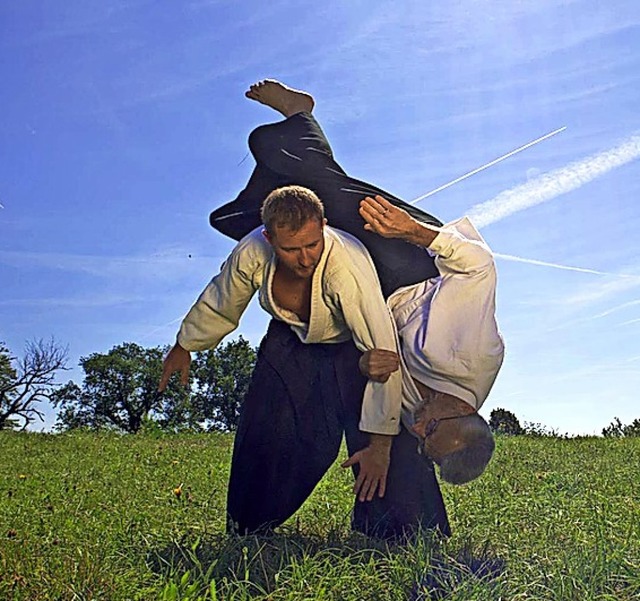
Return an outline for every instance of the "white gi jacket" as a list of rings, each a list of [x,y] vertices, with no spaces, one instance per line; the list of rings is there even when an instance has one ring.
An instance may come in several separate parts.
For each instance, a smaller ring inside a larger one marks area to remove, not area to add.
[[[453,395],[479,409],[488,396],[503,360],[504,346],[495,317],[496,272],[492,252],[467,216],[439,228],[429,226],[439,232],[427,250],[436,256],[435,263],[441,275],[427,281],[399,289],[389,297],[388,302],[398,330],[404,374],[403,407],[402,418],[407,428],[413,424],[413,413],[421,399],[411,377],[435,390]]]
[[[324,232],[325,247],[313,276],[309,324],[301,322],[294,313],[284,310],[275,303],[272,296],[272,282],[276,266],[276,258],[269,243],[262,234],[263,227],[256,228],[239,242],[223,265],[219,274],[214,277],[202,293],[183,321],[177,339],[182,348],[191,351],[215,348],[223,338],[237,327],[240,318],[254,294],[259,291],[259,304],[272,316],[289,324],[303,343],[337,343],[352,339],[360,351],[376,348],[397,351],[397,336],[391,315],[382,295],[377,275],[370,257],[364,246],[355,237],[325,225]],[[403,382],[402,372],[396,371],[386,383],[368,382],[364,394],[360,425],[360,429],[366,432],[395,435],[399,432]]]

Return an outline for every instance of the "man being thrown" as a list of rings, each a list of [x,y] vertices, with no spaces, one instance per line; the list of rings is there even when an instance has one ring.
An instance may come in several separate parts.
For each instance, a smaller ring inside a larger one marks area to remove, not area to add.
[[[364,198],[360,206],[360,214],[366,222],[365,228],[387,238],[397,238],[428,249],[437,256],[436,264],[441,276],[395,291],[387,301],[398,330],[403,369],[405,373],[403,393],[403,422],[422,439],[425,451],[440,467],[440,477],[454,484],[469,482],[483,472],[494,450],[494,442],[487,424],[477,412],[489,394],[502,363],[504,347],[495,318],[496,273],[492,253],[471,222],[463,218],[439,228],[421,223],[380,196]],[[365,353],[360,363],[364,373],[382,377],[396,369],[396,357],[387,351],[374,349]]]

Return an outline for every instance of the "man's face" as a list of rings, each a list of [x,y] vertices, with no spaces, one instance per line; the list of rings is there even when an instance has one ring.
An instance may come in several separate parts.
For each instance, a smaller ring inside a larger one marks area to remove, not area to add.
[[[423,441],[424,452],[438,465],[444,456],[461,449],[465,446],[465,441],[461,436],[457,418],[474,411],[462,401],[454,402],[441,396],[438,402],[425,403],[415,415],[416,422],[412,429]]]
[[[436,431],[431,435],[424,439],[424,451],[435,463],[440,464],[444,456],[454,452],[460,450],[466,446],[464,441],[459,435],[459,431],[453,419],[451,423],[443,422],[439,424]]]
[[[308,279],[312,277],[324,249],[323,229],[326,221],[309,220],[299,230],[295,231],[285,227],[276,227],[273,234],[264,231],[265,236],[272,246],[278,260],[279,267],[283,268],[295,277],[302,279]]]

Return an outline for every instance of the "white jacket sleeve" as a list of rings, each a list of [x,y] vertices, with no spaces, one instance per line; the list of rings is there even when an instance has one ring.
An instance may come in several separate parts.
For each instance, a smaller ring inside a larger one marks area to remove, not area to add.
[[[178,343],[187,350],[194,351],[215,348],[225,336],[237,328],[240,318],[254,294],[261,284],[265,263],[269,260],[259,240],[250,234],[240,241],[223,265],[219,274],[215,276],[201,294],[184,319],[177,337]]]
[[[485,241],[467,217],[447,224],[441,228],[434,228],[440,232],[429,247],[429,250],[437,255],[436,266],[442,276],[458,274],[475,274],[494,270],[494,261],[492,253]]]
[[[349,269],[342,270],[339,277],[331,278],[330,293],[333,302],[344,317],[346,325],[351,332],[355,344],[359,350],[364,351],[376,348],[398,352],[397,335],[391,314],[383,297],[377,276],[372,265],[359,268],[352,264]],[[384,383],[369,381],[365,390],[359,427],[364,432],[392,435],[398,434],[400,430],[400,417],[402,401],[402,376],[399,369]]]

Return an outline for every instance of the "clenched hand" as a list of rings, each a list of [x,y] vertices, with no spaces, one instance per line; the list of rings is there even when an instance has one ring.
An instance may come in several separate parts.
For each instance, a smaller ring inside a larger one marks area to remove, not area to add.
[[[396,352],[382,349],[373,349],[363,353],[359,361],[359,368],[362,374],[371,380],[383,383],[387,381],[392,373],[399,369],[399,357]]]

